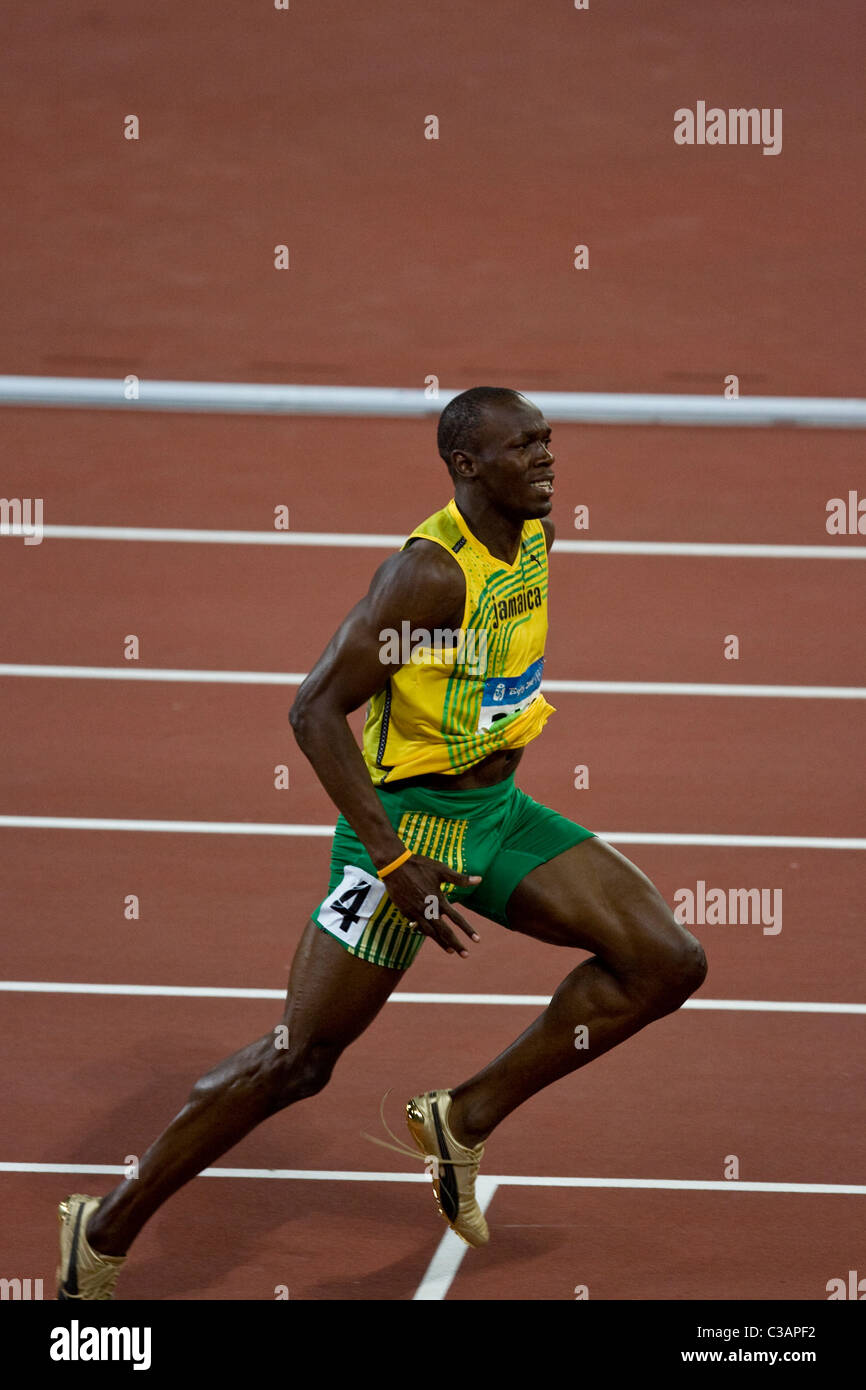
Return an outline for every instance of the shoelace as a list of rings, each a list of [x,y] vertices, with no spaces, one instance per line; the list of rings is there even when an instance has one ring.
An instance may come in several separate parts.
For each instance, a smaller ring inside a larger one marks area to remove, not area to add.
[[[466,1150],[471,1154],[479,1156],[465,1159],[453,1158],[446,1159],[437,1154],[424,1155],[416,1146],[410,1146],[399,1139],[392,1131],[385,1118],[384,1109],[385,1103],[391,1093],[391,1088],[384,1095],[380,1104],[380,1117],[383,1127],[394,1142],[390,1142],[362,1131],[360,1136],[378,1145],[408,1156],[426,1163],[428,1158],[433,1158],[437,1164],[450,1164],[454,1166],[478,1167],[480,1161],[479,1149]]]

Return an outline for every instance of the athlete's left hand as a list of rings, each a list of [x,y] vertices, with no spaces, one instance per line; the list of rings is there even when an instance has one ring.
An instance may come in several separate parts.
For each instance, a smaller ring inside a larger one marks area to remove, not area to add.
[[[480,941],[479,936],[443,892],[445,883],[452,883],[458,886],[474,888],[482,881],[480,876],[461,873],[440,862],[421,855],[414,855],[386,878],[387,893],[398,908],[418,930],[432,939],[448,953],[456,953],[466,958],[469,953],[445,919],[450,920],[473,941]]]

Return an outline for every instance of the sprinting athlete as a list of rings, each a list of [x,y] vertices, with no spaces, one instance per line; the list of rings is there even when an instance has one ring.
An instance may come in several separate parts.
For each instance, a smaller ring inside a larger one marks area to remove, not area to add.
[[[554,472],[550,427],[537,407],[516,391],[481,386],[456,396],[439,417],[438,446],[453,481],[454,497],[377,570],[368,593],[346,618],[298,692],[290,717],[296,740],[339,810],[328,892],[305,929],[292,966],[284,1015],[288,1046],[276,1046],[274,1030],[220,1064],[195,1084],[185,1106],[141,1159],[138,1179],[122,1182],[102,1199],[76,1194],[61,1204],[59,1298],[110,1299],[129,1246],[166,1199],[270,1115],[325,1088],[339,1056],[375,1018],[427,937],[458,958],[478,939],[456,902],[517,933],[594,954],[568,972],[546,1009],[510,1047],[465,1082],[412,1097],[407,1106],[408,1127],[447,1223],[472,1246],[490,1238],[474,1189],[485,1142],[499,1123],[528,1098],[679,1007],[704,979],[707,965],[699,942],[679,924],[645,874],[591,832],[531,800],[513,781],[524,749],[541,731],[552,710],[541,692]],[[369,706],[361,751],[346,718],[367,701]],[[576,1028],[586,1028],[587,1047],[575,1047]]]

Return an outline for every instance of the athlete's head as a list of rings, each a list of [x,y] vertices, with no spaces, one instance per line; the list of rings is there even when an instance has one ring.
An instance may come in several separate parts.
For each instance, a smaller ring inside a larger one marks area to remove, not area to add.
[[[498,387],[476,387],[460,394],[447,405],[440,416],[437,441],[440,454],[448,467],[458,501],[470,491],[478,498],[482,497],[497,509],[517,518],[543,517],[552,509],[554,457],[549,449],[551,430],[539,408],[517,391]]]

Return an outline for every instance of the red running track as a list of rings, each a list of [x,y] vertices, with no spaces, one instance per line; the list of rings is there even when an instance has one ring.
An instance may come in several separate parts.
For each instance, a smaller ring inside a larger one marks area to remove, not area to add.
[[[731,30],[683,3],[575,11],[508,0],[491,12],[446,0],[436,18],[388,0],[369,11],[335,0],[281,14],[224,13],[192,3],[137,6],[7,14],[12,159],[23,188],[0,212],[4,247],[0,368],[12,372],[416,385],[505,381],[525,389],[716,390],[731,371],[748,393],[857,394],[862,378],[859,239],[863,194],[851,141],[864,26],[859,6],[842,4],[830,26],[807,4],[753,3]],[[535,1099],[505,1123],[488,1146],[493,1242],[457,1267],[447,1298],[567,1300],[583,1284],[593,1299],[825,1299],[827,1281],[856,1267],[860,1194],[743,1190],[744,1183],[856,1186],[863,1172],[861,1013],[750,1010],[686,1008]],[[3,980],[281,990],[303,923],[326,883],[328,839],[136,833],[5,826]],[[44,498],[48,523],[266,529],[283,503],[295,530],[403,533],[447,498],[429,424],[4,411],[4,494]],[[521,772],[531,794],[606,832],[862,837],[863,701],[566,694]],[[385,551],[46,540],[39,548],[3,540],[4,662],[121,667],[124,635],[140,635],[143,667],[304,672]],[[291,688],[6,678],[1,736],[5,815],[328,824],[335,813],[287,735]],[[55,1203],[70,1190],[106,1189],[113,1178],[32,1172],[25,1165],[121,1165],[167,1122],[200,1072],[277,1020],[273,999],[39,992],[5,993],[4,1153],[5,1273],[53,1278]],[[864,602],[857,561],[608,557],[555,555],[548,673],[552,678],[864,687]],[[146,1228],[119,1289],[122,1299],[301,1299],[412,1299],[444,1230],[422,1183],[242,1176],[193,1181]],[[849,432],[567,428],[558,428],[557,525],[566,538],[581,504],[596,538],[827,544],[826,501],[860,485],[862,441]],[[668,897],[695,884],[782,889],[783,927],[699,925],[711,966],[700,1000],[855,1004],[862,949],[862,849],[655,845],[623,846]],[[344,1058],[327,1092],[263,1126],[221,1162],[235,1169],[409,1175],[408,1162],[365,1141],[387,1088],[395,1127],[403,1096],[467,1076],[529,1023],[539,1005],[396,1002]],[[403,991],[547,996],[568,968],[562,954],[487,925],[466,963],[425,947]],[[785,151],[676,149],[670,136],[674,107],[719,92],[719,101],[785,108]],[[520,1185],[519,1178],[722,1181],[731,1154],[741,1173],[721,1190]],[[142,117],[137,146],[118,136],[125,111]],[[276,277],[272,246],[291,244],[292,272]],[[591,274],[570,267],[576,241],[591,245]],[[440,142],[423,142],[425,113],[440,114]],[[723,658],[728,633],[740,636],[740,661]],[[289,790],[274,790],[273,767],[288,764]],[[128,893],[140,896],[140,920],[123,918]],[[574,789],[575,765],[590,767],[590,788]]]

